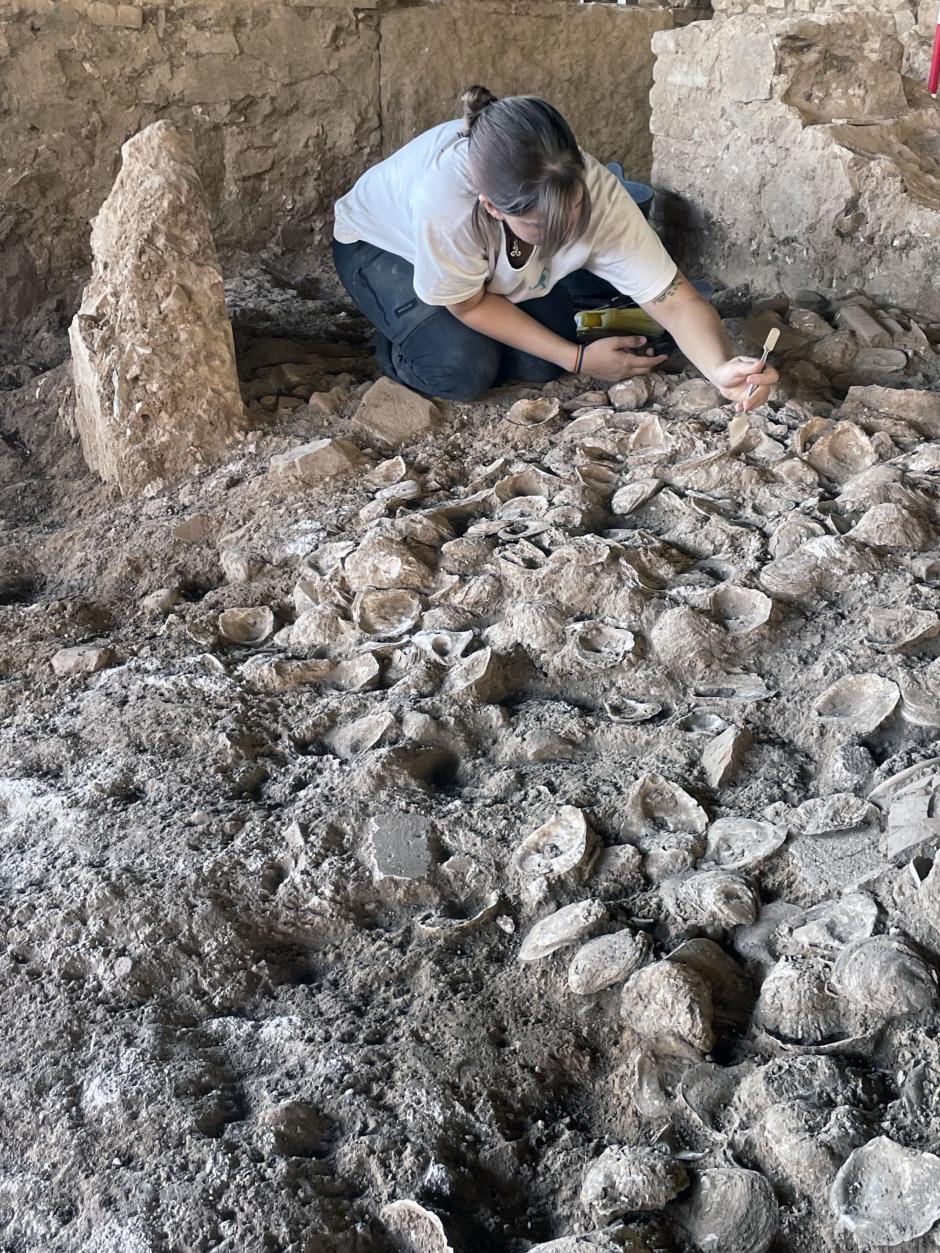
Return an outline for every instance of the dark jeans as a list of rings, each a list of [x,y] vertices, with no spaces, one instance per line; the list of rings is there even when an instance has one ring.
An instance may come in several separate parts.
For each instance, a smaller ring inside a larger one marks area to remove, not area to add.
[[[466,326],[445,307],[427,305],[418,298],[413,288],[413,267],[407,260],[367,243],[343,244],[333,241],[333,258],[339,277],[355,304],[377,329],[376,355],[384,374],[415,390],[437,398],[465,401],[477,400],[491,387],[507,381],[548,382],[565,372],[551,362],[506,346]],[[616,290],[595,276],[582,270],[557,284],[547,295],[517,305],[535,320],[575,344],[575,298],[591,288],[599,301]]]

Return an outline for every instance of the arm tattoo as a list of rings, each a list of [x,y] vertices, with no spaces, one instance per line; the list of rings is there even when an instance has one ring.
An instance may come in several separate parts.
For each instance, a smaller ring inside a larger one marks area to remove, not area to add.
[[[661,293],[650,301],[651,304],[661,303],[674,294],[679,288],[683,277],[677,272],[676,276],[667,288]]]

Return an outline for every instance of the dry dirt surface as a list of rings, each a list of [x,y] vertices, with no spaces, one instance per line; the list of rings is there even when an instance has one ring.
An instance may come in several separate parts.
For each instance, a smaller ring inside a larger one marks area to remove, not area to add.
[[[249,272],[228,285],[251,428],[216,470],[121,501],[90,475],[67,431],[70,387],[65,363],[0,394],[0,876],[2,880],[0,1246],[9,1253],[385,1253],[669,1252],[764,1253],[940,1248],[938,1017],[940,713],[940,399],[931,335],[899,314],[853,387],[853,320],[821,298],[768,309],[788,329],[781,393],[747,420],[734,420],[711,387],[688,373],[584,396],[585,379],[496,392],[475,406],[368,391],[375,370],[362,325],[333,297]],[[731,334],[763,338],[768,310],[723,293]],[[389,436],[389,405],[407,422],[407,442]]]

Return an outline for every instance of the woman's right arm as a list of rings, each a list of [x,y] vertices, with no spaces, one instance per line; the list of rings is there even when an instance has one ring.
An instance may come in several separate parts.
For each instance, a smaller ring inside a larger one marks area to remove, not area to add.
[[[447,307],[454,316],[472,329],[499,342],[551,362],[566,371],[573,371],[577,362],[578,345],[556,334],[542,325],[506,298],[482,289],[471,298]],[[646,342],[642,336],[622,336],[601,339],[589,344],[585,351],[581,373],[610,382],[617,382],[655,369],[667,357],[636,353],[633,349],[642,349]]]

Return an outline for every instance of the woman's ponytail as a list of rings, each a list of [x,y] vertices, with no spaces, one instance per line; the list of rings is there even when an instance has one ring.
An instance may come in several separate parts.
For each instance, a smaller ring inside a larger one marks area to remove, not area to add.
[[[464,91],[460,97],[460,101],[463,111],[463,121],[462,134],[469,136],[477,119],[486,108],[497,101],[497,97],[485,87],[478,85],[473,85]]]

